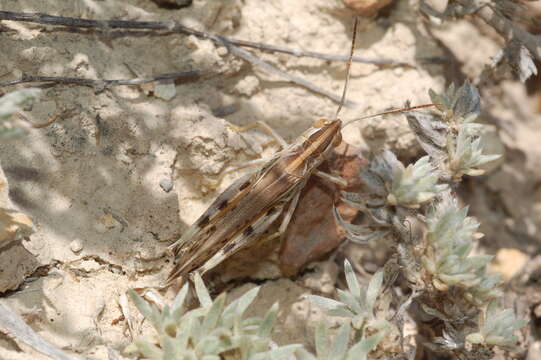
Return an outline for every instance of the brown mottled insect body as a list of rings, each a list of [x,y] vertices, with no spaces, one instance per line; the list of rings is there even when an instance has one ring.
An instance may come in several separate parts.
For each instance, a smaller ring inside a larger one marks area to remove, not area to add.
[[[294,142],[278,153],[252,175],[245,176],[235,182],[223,192],[177,242],[171,246],[176,257],[176,264],[168,279],[168,283],[180,276],[196,271],[204,273],[260,236],[276,221],[286,208],[288,209],[279,232],[284,231],[298,200],[299,195],[307,180],[341,139],[340,131],[342,122],[338,120],[320,120]]]

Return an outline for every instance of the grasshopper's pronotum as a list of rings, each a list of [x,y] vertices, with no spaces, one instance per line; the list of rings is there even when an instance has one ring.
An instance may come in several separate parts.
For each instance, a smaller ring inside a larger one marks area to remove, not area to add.
[[[358,20],[355,20],[350,57],[347,67],[346,81],[341,101],[334,120],[320,120],[288,146],[282,139],[283,149],[272,157],[258,170],[237,180],[224,191],[186,232],[171,247],[175,256],[175,265],[167,280],[168,284],[178,277],[197,271],[202,275],[242,248],[252,243],[263,235],[276,220],[283,214],[283,218],[280,228],[275,236],[279,236],[285,231],[298,202],[299,196],[309,177],[315,173],[340,184],[340,180],[320,172],[316,169],[327,157],[332,149],[340,143],[342,123],[338,118],[346,94]],[[409,110],[432,105],[424,105],[417,107],[390,111],[353,120],[357,121],[365,118]]]

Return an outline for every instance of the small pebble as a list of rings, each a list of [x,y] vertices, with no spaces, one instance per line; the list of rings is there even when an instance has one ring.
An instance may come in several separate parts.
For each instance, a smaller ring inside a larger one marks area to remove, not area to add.
[[[163,100],[168,101],[175,97],[176,93],[176,88],[174,82],[170,81],[168,82],[164,82],[156,84],[154,90],[154,96]]]
[[[160,187],[167,193],[171,191],[173,187],[173,182],[168,178],[163,178],[159,183]]]
[[[75,239],[69,245],[72,252],[76,253],[80,252],[83,248],[83,245],[81,240],[79,239]]]

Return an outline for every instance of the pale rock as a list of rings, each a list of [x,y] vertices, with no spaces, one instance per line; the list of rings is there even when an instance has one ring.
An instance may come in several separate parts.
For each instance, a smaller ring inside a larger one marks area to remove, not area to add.
[[[352,9],[357,15],[367,17],[373,16],[383,8],[388,5],[393,1],[391,0],[344,0],[344,4],[348,7]]]

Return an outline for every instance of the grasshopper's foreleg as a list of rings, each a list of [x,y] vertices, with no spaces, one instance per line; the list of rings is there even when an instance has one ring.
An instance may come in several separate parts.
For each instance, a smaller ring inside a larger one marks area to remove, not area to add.
[[[343,188],[347,187],[348,184],[346,180],[339,176],[336,176],[319,170],[315,170],[313,174],[323,179],[331,182],[338,185]]]
[[[230,123],[227,123],[228,126],[238,133],[246,131],[254,128],[258,128],[262,131],[266,133],[270,136],[279,144],[282,149],[287,148],[288,144],[282,137],[267,124],[263,121],[258,120],[241,127]]]

